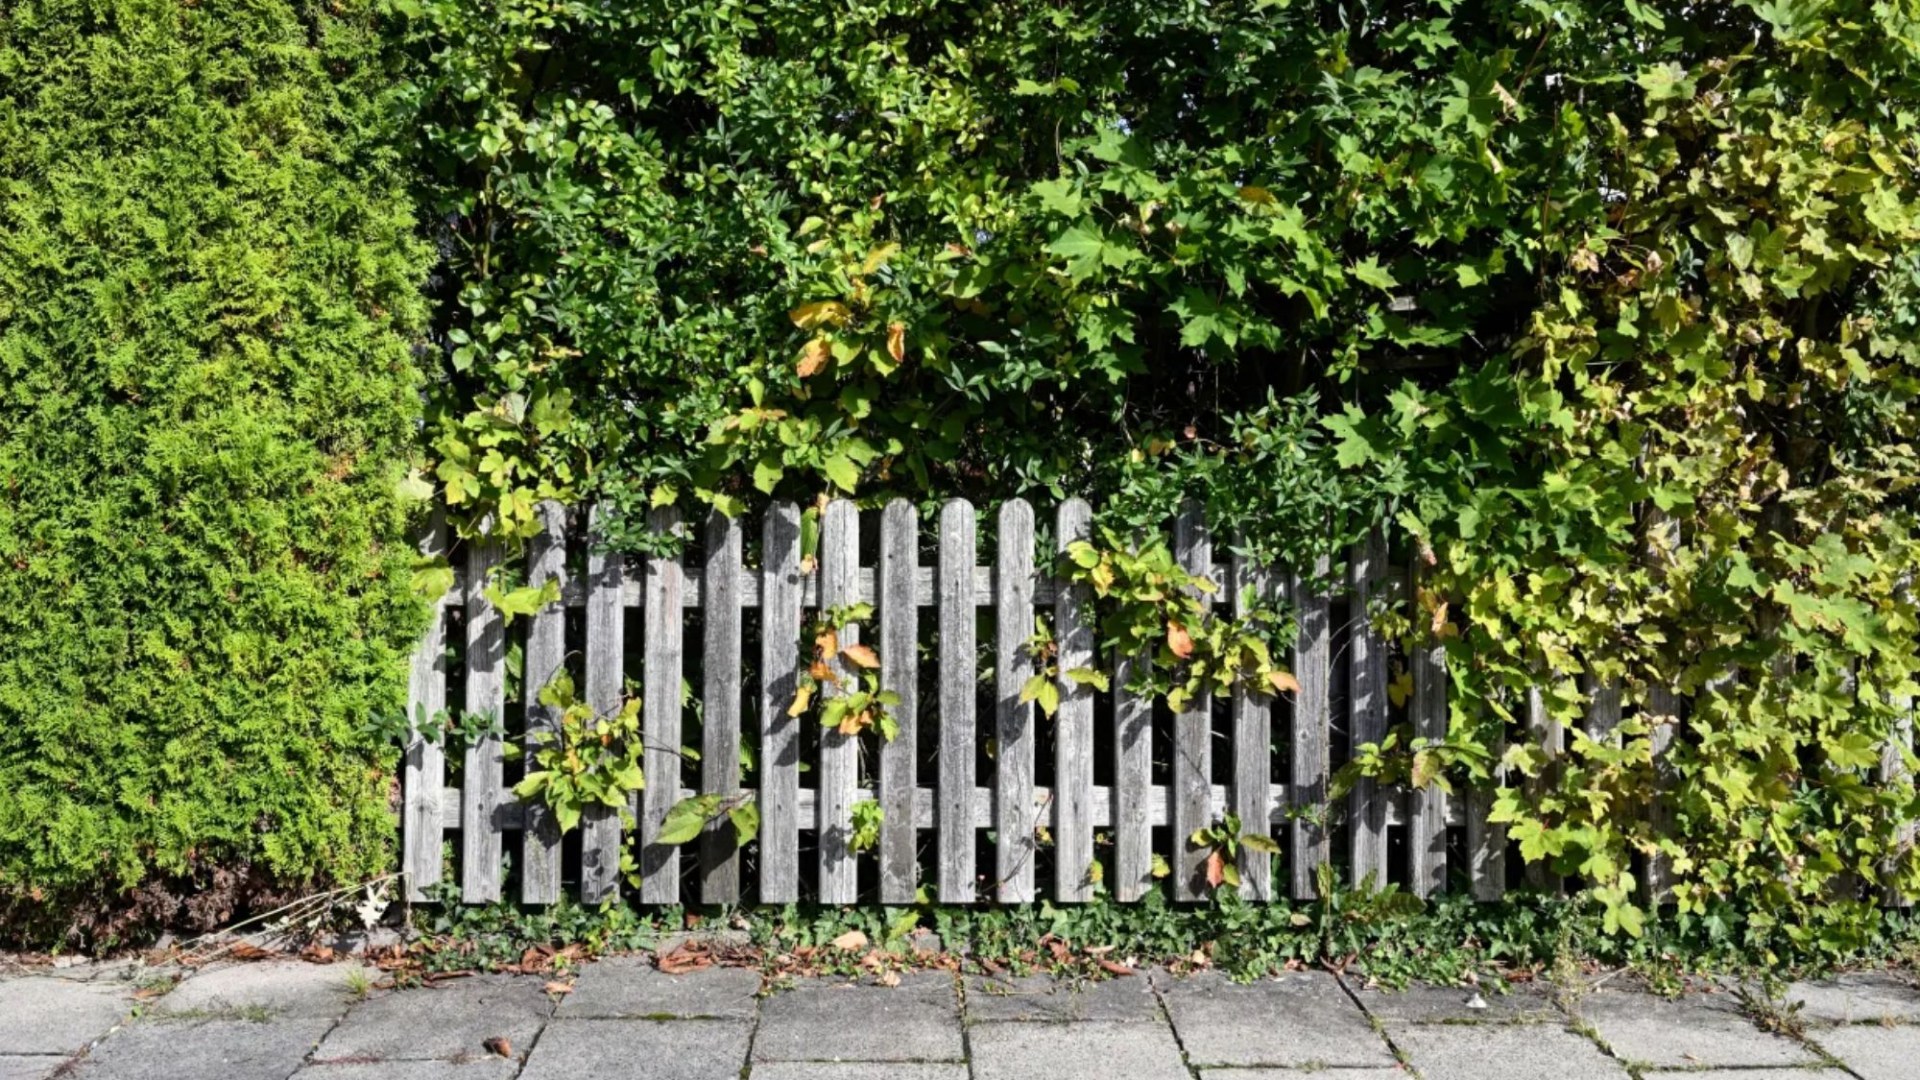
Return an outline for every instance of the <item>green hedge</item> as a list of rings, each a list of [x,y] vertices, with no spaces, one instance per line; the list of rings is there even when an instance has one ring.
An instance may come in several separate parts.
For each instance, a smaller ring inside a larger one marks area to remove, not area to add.
[[[167,917],[172,885],[201,894],[198,914],[221,918],[241,882],[293,884],[381,872],[389,866],[391,755],[363,734],[368,714],[403,700],[406,650],[422,623],[408,586],[407,511],[396,488],[418,418],[418,375],[408,340],[424,314],[418,287],[426,269],[396,141],[398,62],[370,3],[287,0],[17,0],[0,13],[0,638],[0,938],[59,931],[114,933],[129,889],[146,886],[137,919]]]

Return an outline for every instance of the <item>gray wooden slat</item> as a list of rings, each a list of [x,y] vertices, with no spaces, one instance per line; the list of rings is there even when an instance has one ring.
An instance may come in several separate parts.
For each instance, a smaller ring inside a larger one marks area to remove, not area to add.
[[[626,576],[624,555],[600,548],[596,530],[604,512],[597,506],[593,512],[587,565],[584,662],[585,702],[597,718],[611,716],[621,709],[625,695],[625,612],[622,598]],[[595,804],[583,814],[581,889],[583,902],[593,905],[619,897],[619,869],[625,823],[620,809]]]
[[[1064,902],[1086,902],[1093,898],[1091,872],[1093,857],[1093,690],[1066,677],[1066,673],[1090,667],[1095,663],[1093,611],[1088,588],[1060,583],[1056,591],[1053,632],[1056,639],[1060,702],[1055,718],[1055,898]],[[1071,543],[1091,538],[1092,511],[1085,501],[1071,498],[1058,507],[1056,515],[1057,550],[1063,554]]]
[[[1315,582],[1330,573],[1330,560],[1322,555],[1312,576],[1295,575],[1290,586],[1299,627],[1292,670],[1300,686],[1293,708],[1290,803],[1295,811],[1290,849],[1293,897],[1310,901],[1318,896],[1318,872],[1331,858],[1329,825],[1325,819],[1330,765],[1331,688],[1330,603],[1323,586]]]
[[[1385,690],[1385,645],[1374,626],[1371,609],[1386,559],[1384,540],[1379,530],[1374,528],[1366,539],[1352,548],[1349,566],[1350,613],[1349,660],[1350,740],[1355,748],[1383,740],[1387,732],[1387,704]],[[1350,881],[1356,887],[1370,878],[1376,887],[1388,881],[1388,848],[1384,819],[1387,795],[1372,778],[1358,777],[1349,798]]]
[[[1233,812],[1241,822],[1243,835],[1271,836],[1271,783],[1272,697],[1264,687],[1243,684],[1236,686],[1232,701],[1233,739]],[[1231,560],[1227,591],[1236,616],[1243,616],[1272,596],[1272,574],[1236,553]],[[1239,852],[1240,894],[1251,901],[1272,900],[1272,856],[1243,846]]]
[[[1676,780],[1666,756],[1678,726],[1681,702],[1671,687],[1647,687],[1643,708],[1650,725],[1649,739],[1654,769],[1654,788],[1649,799],[1648,820],[1655,838],[1665,837],[1671,830],[1671,810],[1666,793]],[[1678,522],[1656,507],[1649,506],[1647,513],[1646,533],[1641,554],[1646,564],[1657,573],[1663,574],[1680,539]],[[1643,894],[1651,905],[1663,903],[1671,883],[1671,865],[1666,855],[1656,853],[1648,857],[1642,873]]]
[[[405,756],[403,858],[409,902],[426,901],[428,889],[441,880],[443,831],[440,802],[445,776],[444,747],[440,738],[429,740],[421,736],[418,722],[424,718],[431,726],[443,726],[446,701],[445,641],[446,617],[444,606],[436,604],[429,613],[429,623],[412,655],[406,713],[411,734]],[[419,544],[420,554],[428,558],[445,558],[448,548],[444,511],[436,507]]]
[[[643,757],[646,785],[641,794],[639,818],[641,901],[648,904],[674,904],[680,901],[679,846],[658,842],[664,819],[678,799],[681,775],[683,646],[682,569],[679,555],[646,558],[644,618],[645,631],[642,720],[645,748]],[[675,507],[656,507],[648,513],[648,524],[659,545],[678,533],[681,518]]]
[[[1025,644],[1034,631],[1034,535],[1032,510],[1024,500],[1014,499],[1003,504],[998,514],[996,638],[997,753],[995,759],[997,799],[997,898],[1002,902],[1029,902],[1035,897],[1035,836],[1033,704],[1019,701],[1022,689],[1035,670]]]
[[[537,748],[536,733],[557,731],[560,711],[539,703],[540,692],[555,675],[565,671],[565,607],[557,602],[543,606],[531,619],[525,644],[522,686],[526,709],[526,745],[529,755]],[[544,805],[530,806],[528,827],[522,838],[521,901],[528,904],[551,904],[561,899],[561,840],[558,824]],[[529,542],[528,584],[537,586],[552,578],[564,585],[566,578],[566,513],[559,501],[545,500],[538,509],[543,531]]]
[[[917,648],[919,609],[912,590],[918,558],[918,516],[912,504],[898,498],[887,505],[882,516],[879,576],[879,628],[882,689],[898,694],[901,702],[891,709],[899,728],[897,736],[880,747],[879,797],[883,814],[879,851],[881,901],[888,904],[913,903],[918,885],[917,836],[913,810],[917,783],[918,675]]]
[[[821,802],[818,895],[822,903],[845,904],[857,900],[857,858],[850,848],[852,821],[851,811],[858,785],[859,747],[857,739],[832,730],[822,729],[819,751],[818,789]],[[818,556],[822,610],[857,603],[859,514],[851,500],[830,501],[822,516]],[[852,674],[838,656],[828,662],[841,684],[825,688],[828,698],[843,694]],[[841,627],[838,636],[842,646],[859,643],[858,626]]]
[[[490,733],[467,747],[464,757],[462,823],[462,900],[467,903],[488,903],[500,899],[502,839],[494,814],[503,797],[504,775],[502,739]],[[504,713],[504,666],[505,638],[503,617],[483,594],[488,574],[504,558],[500,543],[478,538],[471,542],[468,553],[467,632],[465,712],[486,716],[498,725]]]
[[[761,902],[788,903],[798,900],[799,756],[798,720],[787,714],[796,694],[802,617],[800,595],[800,512],[792,503],[778,503],[769,508],[763,527],[761,700],[757,798],[762,822],[757,843]]]
[[[966,500],[954,499],[943,505],[939,523],[939,603],[939,725],[937,842],[939,899],[945,903],[973,903],[976,899],[975,827],[969,806],[974,793],[976,721],[976,611],[973,599],[973,580],[977,547],[975,510]]]
[[[1561,723],[1550,715],[1544,699],[1543,687],[1533,686],[1527,696],[1527,729],[1529,739],[1540,748],[1547,759],[1547,764],[1540,776],[1532,779],[1531,783],[1536,793],[1532,805],[1539,805],[1538,799],[1551,790],[1562,749],[1563,735]],[[1534,889],[1552,893],[1561,893],[1564,887],[1563,879],[1544,862],[1531,862],[1526,867],[1527,881]]]
[[[1447,696],[1448,684],[1444,645],[1438,638],[1423,607],[1417,601],[1409,606],[1415,622],[1409,656],[1413,686],[1410,721],[1414,736],[1430,740],[1445,740],[1449,724]],[[1422,899],[1441,891],[1446,885],[1446,825],[1448,814],[1447,792],[1432,781],[1409,795],[1408,876],[1410,891]],[[1416,558],[1410,582],[1410,595],[1417,599],[1425,583],[1425,569]]]
[[[1599,681],[1590,675],[1583,677],[1583,687],[1589,696],[1585,718],[1585,729],[1589,737],[1598,742],[1608,742],[1612,740],[1622,719],[1622,701],[1621,690],[1617,683]]]
[[[1205,799],[1211,776],[1211,696],[1203,695],[1174,716],[1172,772],[1174,790],[1172,844],[1177,857],[1172,861],[1173,898],[1187,902],[1204,898],[1210,893],[1203,876],[1208,851],[1192,841],[1193,832],[1212,825],[1212,815]],[[1211,542],[1201,509],[1189,503],[1176,519],[1174,531],[1174,556],[1189,574],[1205,574],[1211,570]],[[1200,594],[1202,608],[1211,608],[1211,596]]]
[[[1882,750],[1879,772],[1881,783],[1898,786],[1912,780],[1906,757],[1912,751],[1914,735],[1913,698],[1909,695],[1897,695],[1890,702],[1896,716]],[[1898,827],[1895,838],[1896,848],[1882,864],[1882,880],[1895,871],[1899,857],[1915,843],[1916,823],[1908,819]],[[1887,884],[1881,889],[1882,902],[1888,906],[1903,909],[1912,907],[1914,898]],[[1897,596],[1903,601],[1911,601],[1912,578],[1910,573],[1901,575],[1897,582]]]
[[[1466,841],[1472,894],[1477,901],[1498,901],[1504,897],[1506,877],[1506,853],[1508,842],[1506,825],[1488,821],[1493,801],[1493,791],[1482,785],[1469,791],[1466,824]],[[1503,757],[1506,747],[1504,738],[1489,748],[1496,763]],[[1495,767],[1493,780],[1495,787],[1505,782],[1505,769]]]
[[[1113,804],[1114,869],[1112,891],[1118,900],[1128,902],[1140,899],[1156,886],[1152,873],[1152,831],[1154,808],[1166,805],[1165,789],[1156,789],[1151,782],[1153,697],[1132,692],[1128,688],[1137,671],[1142,672],[1152,664],[1151,654],[1144,650],[1132,657],[1114,653],[1113,691],[1116,730],[1115,745],[1115,784],[1112,796]]]
[[[703,610],[704,680],[701,768],[702,792],[730,799],[740,791],[741,659],[742,636],[740,595],[744,528],[740,522],[716,510],[709,513],[706,531],[707,558],[704,576],[709,590]],[[740,866],[736,830],[724,814],[705,828],[701,839],[701,896],[707,903],[734,903],[740,899]]]

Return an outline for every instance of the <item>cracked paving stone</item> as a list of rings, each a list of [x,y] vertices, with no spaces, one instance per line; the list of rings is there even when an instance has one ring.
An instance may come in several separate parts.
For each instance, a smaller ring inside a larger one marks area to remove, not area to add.
[[[310,1063],[294,1075],[293,1080],[513,1080],[522,1065],[519,1060],[490,1056],[463,1061],[394,1061],[374,1063],[339,1062]]]
[[[1217,1068],[1200,1070],[1201,1080],[1409,1080],[1412,1074],[1397,1065],[1391,1068],[1329,1069],[1324,1071],[1272,1068]]]
[[[1910,1080],[1920,1073],[1920,1027],[1869,1024],[1844,1026],[1814,1031],[1808,1036],[1818,1045],[1843,1063],[1862,1080]]]
[[[968,1030],[974,1080],[1026,1080],[1037,1076],[1051,1080],[1106,1080],[1122,1074],[1130,1080],[1191,1080],[1177,1043],[1165,1025],[1109,1021],[1083,1021],[1070,1023],[994,1022],[975,1024]]]
[[[64,1055],[22,1055],[0,1054],[0,1080],[44,1080],[69,1059]]]
[[[751,1072],[751,1080],[969,1080],[968,1066],[961,1063],[864,1063],[842,1062],[776,1062],[755,1065]]]
[[[532,1042],[551,1012],[552,1004],[540,978],[519,976],[481,976],[456,980],[432,987],[380,993],[353,1007],[325,1039],[314,1057],[318,1060],[386,1060],[457,1059],[484,1055],[486,1039],[506,1037],[517,1054]]]
[[[588,1077],[620,1077],[624,1080],[737,1080],[743,1073],[753,1028],[749,1022],[718,1020],[554,1020],[542,1033],[519,1080],[581,1080]]]
[[[1087,1020],[1151,1022],[1160,1020],[1160,1009],[1149,978],[1144,971],[1140,975],[1079,982],[1057,979],[1049,975],[972,977],[966,980],[965,1012],[969,1023],[1009,1021],[1078,1021]]]
[[[130,1013],[129,987],[109,982],[86,982],[55,977],[30,977],[0,981],[0,1055],[70,1054],[100,1038]]]
[[[143,1022],[121,1029],[100,1043],[72,1072],[78,1080],[284,1080],[298,1068],[334,1021],[315,1018],[259,1022],[244,1020],[169,1021]]]
[[[582,968],[571,992],[562,1000],[555,1018],[627,1018],[631,1019],[752,1018],[762,980],[757,972],[741,968],[711,967],[679,975],[663,974],[641,957],[617,957],[599,961]]]
[[[764,999],[753,1052],[755,1061],[959,1061],[965,1057],[954,978],[942,971],[906,974],[897,988],[848,983],[805,983]]]
[[[1760,1030],[1742,1013],[1739,1003],[1728,993],[1692,994],[1671,1000],[1633,991],[1599,991],[1580,999],[1574,1013],[1594,1030],[1615,1056],[1630,1063],[1652,1068],[1753,1067],[1819,1065],[1819,1055],[1791,1039]]]
[[[1369,1021],[1331,974],[1297,971],[1249,984],[1234,984],[1215,971],[1161,981],[1166,1007],[1190,1062],[1197,1066],[1372,1066],[1392,1064],[1394,1058]]]
[[[1629,1072],[1619,1061],[1609,1058],[1590,1040],[1555,1024],[1427,1024],[1390,1027],[1388,1035],[1425,1080],[1628,1080]]]

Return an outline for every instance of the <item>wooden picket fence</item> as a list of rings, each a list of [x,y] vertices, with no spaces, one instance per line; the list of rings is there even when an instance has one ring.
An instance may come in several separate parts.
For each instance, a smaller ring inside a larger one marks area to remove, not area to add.
[[[1205,898],[1204,852],[1188,838],[1227,813],[1280,844],[1280,856],[1241,850],[1239,890],[1250,900],[1315,896],[1320,869],[1333,860],[1349,880],[1399,881],[1421,896],[1460,881],[1481,899],[1497,899],[1506,887],[1506,838],[1480,798],[1359,785],[1339,807],[1328,802],[1335,747],[1376,741],[1389,729],[1388,647],[1367,612],[1414,595],[1408,569],[1391,567],[1378,537],[1353,549],[1343,587],[1328,586],[1326,564],[1302,574],[1217,557],[1204,520],[1191,510],[1173,524],[1174,553],[1189,573],[1207,573],[1222,587],[1209,602],[1239,604],[1245,592],[1290,600],[1299,625],[1288,662],[1300,689],[1284,698],[1240,692],[1217,723],[1210,700],[1155,724],[1155,703],[1126,692],[1132,656],[1094,657],[1089,597],[1053,576],[1054,552],[1036,553],[1034,510],[1018,499],[996,510],[992,561],[980,560],[975,507],[955,499],[940,512],[934,565],[922,565],[920,515],[903,501],[877,512],[877,566],[860,565],[862,514],[846,500],[824,507],[815,564],[803,573],[800,509],[776,504],[762,519],[760,567],[744,565],[747,524],[715,514],[705,524],[704,564],[587,551],[581,581],[568,573],[568,515],[544,506],[545,532],[529,544],[526,580],[562,579],[562,599],[529,619],[521,652],[528,697],[570,663],[583,674],[585,701],[599,714],[618,709],[630,679],[642,687],[646,785],[633,804],[641,904],[787,902],[803,898],[803,837],[811,837],[812,900],[839,904],[860,900],[861,860],[877,860],[877,899],[909,904],[924,884],[940,903],[1029,902],[1041,894],[1039,849],[1047,844],[1053,900],[1088,901],[1099,888],[1126,902],[1165,886],[1176,901]],[[576,865],[578,894],[590,904],[620,895],[626,830],[618,812],[591,813],[577,832],[562,838],[544,807],[520,805],[508,787],[500,737],[465,747],[455,788],[440,744],[415,737],[405,758],[403,856],[411,896],[422,900],[441,881],[446,833],[457,832],[459,897],[470,904],[501,899],[503,852],[517,833],[518,900],[535,905],[560,900],[565,867]],[[804,610],[864,601],[876,605],[882,685],[901,695],[899,737],[884,743],[843,736],[821,728],[803,780],[801,726],[818,720],[791,717]],[[449,657],[465,671],[457,711],[505,717],[508,630],[481,590],[502,549],[484,542],[464,546],[460,579],[437,610],[414,659],[408,715],[438,715],[449,703]],[[1018,698],[1034,667],[1024,648],[1038,612],[1049,612],[1065,671],[1099,663],[1112,672],[1111,693],[1062,681],[1059,711],[1049,719]],[[701,792],[751,796],[761,813],[758,837],[743,854],[723,821],[685,848],[657,841],[669,808]],[[1439,737],[1447,730],[1447,678],[1439,650],[1422,647],[1403,659],[1413,684],[1405,715],[1416,734]],[[697,767],[683,755],[683,675],[697,659],[703,715],[697,788],[685,780]],[[878,845],[870,854],[848,849],[855,803],[877,799],[884,810]],[[979,709],[978,609],[993,609],[992,709]],[[1090,536],[1089,505],[1070,499],[1055,510],[1055,547]],[[922,694],[920,608],[935,610],[934,694]],[[743,680],[743,611],[759,610],[758,686]],[[741,788],[742,723],[755,724],[759,742],[753,789]],[[627,671],[626,610],[638,606],[644,631],[639,671]],[[683,527],[674,509],[654,510],[648,525],[663,534]],[[700,609],[700,655],[689,656],[685,611]],[[1111,783],[1096,785],[1096,745],[1109,746]],[[525,705],[527,732],[554,723],[547,708]],[[421,546],[428,556],[448,553],[446,530],[437,527]],[[1051,744],[1051,786],[1036,784],[1036,763]],[[987,776],[975,775],[981,740],[994,740]],[[1096,832],[1112,841],[1096,884]],[[991,830],[990,859],[977,858],[981,830]],[[1224,782],[1215,783],[1215,754],[1227,754]],[[697,874],[682,875],[682,856],[697,860]],[[1558,731],[1535,733],[1557,747]]]

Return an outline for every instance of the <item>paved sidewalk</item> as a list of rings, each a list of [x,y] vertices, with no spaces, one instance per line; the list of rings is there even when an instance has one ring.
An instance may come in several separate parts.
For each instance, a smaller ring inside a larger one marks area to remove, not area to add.
[[[1608,987],[1559,1003],[1530,988],[1480,1001],[1463,988],[1373,991],[1322,973],[1299,973],[1239,986],[1212,972],[1179,979],[1161,971],[1077,986],[1048,979],[906,974],[894,988],[828,979],[806,980],[763,996],[756,972],[716,967],[672,977],[635,956],[585,966],[566,995],[550,993],[543,977],[482,976],[400,991],[369,990],[372,973],[352,965],[270,961],[200,970],[161,997],[129,980],[126,969],[81,968],[0,978],[0,1080],[560,1080],[1015,1080],[1305,1080],[1313,1072],[1339,1080],[1903,1080],[1920,1076],[1920,992],[1900,975],[1862,974],[1793,988],[1804,1032],[1796,1037],[1762,1030],[1729,992],[1667,1000]]]

